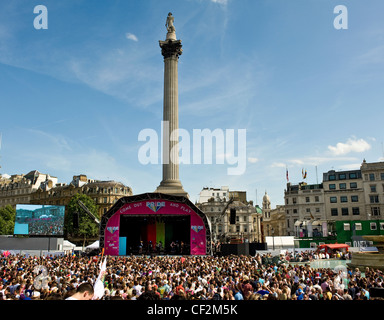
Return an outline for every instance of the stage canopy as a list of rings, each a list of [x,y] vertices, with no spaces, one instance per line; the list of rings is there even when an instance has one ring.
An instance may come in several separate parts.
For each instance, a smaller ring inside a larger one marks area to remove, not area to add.
[[[110,210],[103,215],[100,226],[100,248],[104,248],[104,254],[114,256],[125,255],[150,251],[137,251],[150,248],[154,251],[159,243],[166,252],[170,252],[174,246],[182,246],[181,254],[202,255],[211,254],[211,231],[209,221],[205,214],[194,205],[188,198],[181,196],[176,196],[159,193],[146,193],[144,194],[120,198]]]

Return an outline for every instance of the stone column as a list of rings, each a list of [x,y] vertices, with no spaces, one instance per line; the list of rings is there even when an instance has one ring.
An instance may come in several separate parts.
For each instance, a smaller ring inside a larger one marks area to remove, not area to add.
[[[176,35],[174,31],[167,33],[166,41],[159,41],[164,59],[164,86],[163,109],[163,167],[162,180],[155,192],[178,195],[188,196],[187,192],[185,192],[179,178],[179,159],[178,136],[178,130],[179,126],[178,121],[178,61],[179,57],[182,53],[182,49],[181,40],[176,40]],[[175,137],[173,140],[171,134]]]

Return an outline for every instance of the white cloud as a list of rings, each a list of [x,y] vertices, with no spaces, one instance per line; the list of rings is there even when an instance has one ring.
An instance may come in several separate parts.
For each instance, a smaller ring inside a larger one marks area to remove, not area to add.
[[[286,166],[286,164],[285,163],[275,162],[271,164],[271,167],[285,168]]]
[[[138,39],[137,36],[131,33],[126,33],[126,38],[130,40],[136,41],[137,43]]]
[[[292,159],[288,160],[292,165],[301,166],[305,165],[310,166],[315,166],[323,164],[328,162],[343,161],[354,161],[359,160],[355,157],[304,157],[300,159]]]
[[[221,4],[222,5],[226,5],[228,2],[228,0],[211,0],[211,2]]]
[[[248,162],[253,163],[255,163],[259,161],[259,159],[254,157],[248,157]]]
[[[335,155],[342,155],[347,154],[351,152],[363,152],[370,149],[371,148],[370,144],[363,139],[357,139],[359,140],[353,139],[348,139],[347,143],[342,143],[340,142],[335,145],[337,146],[328,146],[328,148],[334,156]]]
[[[361,164],[362,163],[354,163],[350,164],[345,164],[338,166],[341,170],[358,170],[360,168]]]

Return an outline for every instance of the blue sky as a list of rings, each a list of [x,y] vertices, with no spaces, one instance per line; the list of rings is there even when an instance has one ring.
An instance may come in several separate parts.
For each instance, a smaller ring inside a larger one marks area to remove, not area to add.
[[[177,38],[182,40],[183,53],[179,61],[179,126],[190,132],[194,129],[247,129],[247,166],[244,175],[227,175],[228,164],[180,165],[180,179],[193,202],[203,187],[229,186],[231,190],[246,190],[248,199],[261,201],[265,190],[270,195],[273,207],[283,203],[287,167],[291,183],[300,183],[302,168],[308,171],[307,183],[321,182],[323,172],[330,170],[358,169],[363,159],[374,162],[383,160],[384,42],[384,2],[380,0],[363,1],[355,0],[159,0],[100,1],[82,0],[50,1],[2,0],[0,15],[0,129],[1,137],[0,162],[2,174],[18,174],[36,170],[58,177],[59,181],[69,183],[73,175],[84,174],[95,179],[120,181],[132,187],[134,194],[154,191],[162,179],[161,165],[142,165],[138,159],[138,152],[143,143],[138,140],[139,132],[148,127],[160,133],[162,115],[163,83],[163,61],[158,41],[166,38],[165,22],[168,11],[174,14]],[[35,30],[33,7],[44,4],[48,11],[48,30]],[[348,30],[336,30],[333,23],[337,15],[332,12],[336,5],[345,5],[348,10]]]

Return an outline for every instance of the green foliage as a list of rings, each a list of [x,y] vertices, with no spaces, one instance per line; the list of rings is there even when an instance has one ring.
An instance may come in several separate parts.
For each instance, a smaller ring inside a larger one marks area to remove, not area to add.
[[[3,235],[12,235],[14,231],[14,226],[15,222],[16,210],[10,205],[6,205],[8,206],[2,207],[0,209],[0,234]]]
[[[93,215],[99,219],[98,212],[98,207],[95,203],[93,199],[88,196],[84,194],[75,194],[71,199],[67,206],[67,210],[65,220],[65,233],[74,236],[80,236],[86,238],[97,236],[99,235],[99,227],[78,204],[79,199],[88,209]],[[79,227],[75,229],[73,227],[73,217],[76,212],[80,213],[79,214]]]

